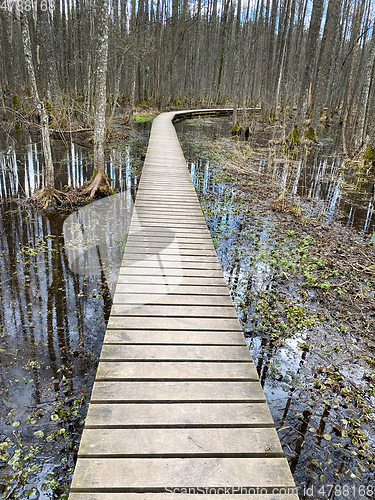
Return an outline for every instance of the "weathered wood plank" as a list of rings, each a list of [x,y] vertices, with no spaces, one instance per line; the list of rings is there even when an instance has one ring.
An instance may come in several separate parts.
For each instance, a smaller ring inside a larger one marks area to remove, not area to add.
[[[180,345],[176,346],[172,345],[164,346],[151,344],[146,347],[137,345],[116,345],[104,344],[102,350],[100,357],[100,361],[124,361],[135,360],[184,361],[232,361],[250,363],[251,359],[249,350],[247,346],[200,346]]]
[[[162,263],[153,267],[147,267],[137,266],[135,263],[134,266],[125,266],[121,267],[120,272],[120,276],[158,276],[162,274],[168,276],[176,276],[204,278],[222,278],[222,271],[217,269],[193,269],[178,267],[170,267],[164,266]]]
[[[233,403],[221,402],[219,403],[191,403],[177,404],[173,403],[163,404],[125,404],[90,404],[86,421],[86,427],[90,428],[115,427],[127,427],[131,428],[144,427],[188,427],[258,427],[262,428],[275,426],[270,412],[267,403]]]
[[[115,303],[112,307],[111,314],[114,316],[129,316],[168,317],[178,317],[180,316],[196,318],[204,317],[209,318],[237,318],[233,305],[227,307],[221,306],[182,305],[165,305],[161,304],[157,305],[149,305],[151,304],[137,306],[136,304],[121,304]]]
[[[161,254],[163,266],[165,264],[172,264],[176,262],[181,263],[181,267],[184,268],[184,265],[204,264],[209,264],[209,265],[218,263],[216,254],[211,256],[197,256],[169,254],[165,254]],[[139,255],[143,256],[144,254],[131,253],[127,253],[122,262],[123,265],[134,265],[134,260],[138,261],[140,265],[155,265],[155,261],[159,262],[159,256],[151,255],[145,261],[139,261],[139,259]]]
[[[147,248],[157,253],[169,247],[172,252],[176,254],[181,253],[186,253],[191,250],[200,251],[208,251],[215,252],[214,248],[212,243],[177,242],[172,240],[164,242],[155,242],[147,241]],[[138,241],[134,240],[135,241],[128,240],[126,246],[128,252],[134,249],[141,248],[145,247],[145,242],[141,240]]]
[[[209,248],[202,248],[199,246],[195,247],[187,248],[171,246],[167,247],[159,246],[149,246],[147,249],[138,245],[133,245],[131,248],[129,245],[128,249],[125,249],[124,257],[126,258],[130,253],[135,254],[140,254],[145,256],[143,258],[157,254],[164,256],[171,255],[182,255],[180,256],[189,255],[215,256],[217,257],[215,249]]]
[[[160,330],[146,330],[142,329],[136,330],[114,329],[107,329],[106,334],[104,339],[104,343],[127,344],[169,344],[178,345],[182,344],[193,345],[245,345],[245,340],[242,332],[238,331],[190,331],[172,330],[168,331]]]
[[[232,301],[229,295],[216,296],[198,295],[188,295],[170,294],[166,295],[148,294],[124,294],[119,292],[114,294],[113,303],[114,305],[141,304],[156,304],[165,305],[188,306],[200,305],[203,306],[224,306],[233,307]],[[112,312],[114,309],[112,305]]]
[[[120,380],[124,381],[135,380],[167,380],[171,381],[184,380],[220,380],[233,381],[242,380],[257,381],[258,377],[255,365],[252,363],[200,362],[159,361],[155,362],[151,361],[142,361],[134,362],[133,360],[128,362],[112,362],[103,361],[99,363],[96,380],[101,381],[111,380],[114,381]],[[146,353],[149,346],[142,346]]]
[[[217,402],[221,401],[226,402],[246,402],[250,403],[265,402],[265,397],[259,382],[208,382],[204,381],[192,382],[133,382],[106,382],[96,381],[94,385],[91,398],[91,402],[101,403],[118,402],[116,403],[133,402],[169,402]]]
[[[151,227],[167,229],[192,229],[202,228],[205,230],[207,230],[206,222],[200,221],[192,221],[185,219],[181,219],[174,221],[173,219],[164,221],[159,218],[156,220],[152,217],[140,217],[137,222],[132,226],[138,230],[144,227]]]
[[[210,233],[205,231],[199,230],[199,232],[194,232],[190,229],[176,230],[172,231],[168,228],[161,227],[159,228],[148,227],[142,226],[141,231],[135,227],[134,229],[130,228],[129,232],[129,236],[138,235],[139,237],[143,237],[147,239],[154,239],[166,236],[166,233],[172,232],[179,242],[180,238],[186,239],[203,240],[211,239]]]
[[[150,491],[166,491],[167,487],[181,488],[202,486],[207,487],[221,487],[239,485],[245,488],[265,488],[269,492],[278,487],[293,487],[294,485],[286,460],[282,458],[208,458],[128,459],[112,459],[108,458],[98,459],[86,459],[78,460],[72,484],[72,491],[88,490],[95,491],[98,487],[105,491],[115,491],[119,489],[129,492],[133,490]]]
[[[138,293],[143,294],[161,294],[174,293],[180,295],[223,295],[228,296],[229,292],[227,286],[207,286],[177,285],[176,286],[165,284],[144,284],[125,284],[117,283],[116,292],[121,293],[130,293],[134,294]]]
[[[108,323],[108,328],[117,328],[138,329],[142,328],[146,330],[149,329],[153,330],[158,329],[163,330],[213,330],[217,331],[224,330],[231,330],[242,331],[238,319],[212,318],[207,318],[167,317],[149,317],[127,316],[119,317],[115,316],[111,316]]]
[[[163,234],[167,231],[172,231],[178,236],[182,234],[188,234],[192,236],[206,234],[211,235],[207,228],[201,227],[196,228],[196,224],[191,224],[188,228],[186,224],[176,224],[175,226],[171,225],[166,226],[155,221],[152,226],[147,223],[142,223],[141,227],[139,224],[130,225],[129,231],[141,231],[142,233],[149,234],[149,233],[157,235],[158,234]]]
[[[248,457],[282,457],[282,450],[275,428],[227,428],[151,429],[144,428],[140,429],[101,429],[100,433],[95,429],[85,429],[82,437],[78,457],[111,457],[115,458],[155,456],[159,458],[165,456],[189,457],[200,456],[229,456],[240,455]]]
[[[150,276],[125,275],[121,274],[118,278],[118,284],[131,284],[144,283],[151,284],[166,283],[166,282],[170,285],[176,284],[177,285],[182,284],[186,285],[199,286],[203,287],[206,286],[226,286],[226,283],[223,277],[221,276],[217,278],[213,277],[187,277],[182,275],[182,269],[180,276],[160,276],[150,275]]]
[[[169,255],[180,255],[181,257],[188,256],[206,256],[217,257],[216,251],[213,249],[191,248],[173,248],[169,247],[165,248],[161,247],[150,248],[148,249],[142,248],[135,246],[132,250],[125,248],[124,257],[125,259],[129,258],[129,255],[139,255],[141,260],[155,255],[156,254],[161,254],[164,258]]]

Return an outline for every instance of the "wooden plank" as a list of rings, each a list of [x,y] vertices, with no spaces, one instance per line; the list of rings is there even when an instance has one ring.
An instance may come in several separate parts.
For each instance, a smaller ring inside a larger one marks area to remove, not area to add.
[[[274,426],[272,417],[268,407],[267,403],[233,403],[221,402],[219,403],[191,403],[177,404],[173,403],[163,404],[110,404],[90,404],[86,421],[86,428],[99,428],[106,427],[110,428],[123,427],[135,428],[140,427],[185,427],[189,428],[194,427],[258,427],[265,428]]]
[[[167,230],[158,234],[153,234],[150,232],[148,232],[143,229],[142,231],[134,232],[128,234],[127,242],[141,242],[145,241],[152,244],[159,243],[164,243],[173,241],[177,241],[179,244],[184,243],[209,244],[208,243],[212,244],[212,240],[209,233],[200,235],[199,237],[196,235],[191,235],[186,232],[182,232],[178,234],[173,231]]]
[[[140,254],[134,253],[127,253],[122,262],[124,266],[129,264],[134,265],[134,260],[139,261],[138,265],[155,265],[155,261],[159,262],[158,258],[162,258],[162,263],[166,265],[177,262],[181,263],[181,267],[184,268],[184,265],[204,264],[217,264],[218,262],[216,253],[211,256],[196,256],[172,254],[165,254],[163,251],[163,254],[156,256],[151,254],[145,261],[140,261],[139,262],[140,257],[144,257],[144,253]]]
[[[233,305],[226,307],[213,305],[215,306],[187,305],[177,305],[163,304],[155,305],[119,304],[115,303],[112,307],[111,314],[114,316],[129,316],[166,317],[175,317],[198,318],[202,317],[211,318],[237,318],[236,312]]]
[[[217,257],[216,250],[207,248],[203,249],[199,247],[185,248],[180,247],[176,248],[167,247],[167,248],[160,247],[147,249],[135,246],[131,248],[125,248],[124,257],[125,259],[129,258],[129,255],[138,255],[141,259],[145,259],[153,256],[159,254],[164,258],[169,255],[180,255],[181,257],[188,256],[198,256]]]
[[[205,243],[195,242],[180,241],[176,241],[175,245],[170,249],[175,253],[181,252],[184,250],[209,250],[215,252],[212,242]],[[172,243],[173,243],[173,238],[172,240],[160,241],[147,241],[147,245],[150,249],[159,251],[162,250]],[[134,248],[144,247],[145,245],[144,241],[140,240],[139,241],[130,239],[126,242],[127,251],[131,251],[133,247]]]
[[[137,229],[145,227],[146,228],[150,227],[161,228],[165,229],[165,228],[173,230],[174,228],[183,230],[184,229],[196,229],[201,228],[207,231],[207,225],[205,221],[191,221],[188,219],[166,220],[159,218],[156,220],[152,217],[137,217],[138,220],[134,223],[133,222],[133,227]]]
[[[115,316],[111,316],[108,323],[108,328],[117,328],[140,329],[140,328],[152,330],[158,329],[163,330],[220,330],[232,330],[241,331],[240,325],[237,319],[213,318],[206,318],[166,317],[149,317],[127,316],[119,317]]]
[[[159,294],[174,293],[179,295],[183,294],[188,295],[224,295],[228,296],[229,292],[227,286],[202,286],[180,285],[174,287],[173,285],[169,286],[166,284],[159,284],[149,285],[144,283],[142,284],[125,284],[117,283],[116,292],[121,293],[130,293],[134,294],[138,293],[143,294]]]
[[[176,284],[177,285],[181,284],[188,285],[205,287],[206,286],[226,286],[226,282],[222,276],[217,278],[213,277],[187,277],[182,275],[182,269],[180,276],[161,276],[163,275],[158,276],[152,275],[148,276],[126,275],[121,274],[118,278],[118,284],[130,284],[145,283],[150,284],[167,283],[170,285]]]
[[[81,459],[77,460],[76,470],[71,487],[72,491],[79,491],[100,489],[104,492],[120,490],[130,492],[135,490],[146,491],[165,491],[167,487],[182,488],[203,486],[216,488],[228,486],[239,485],[245,488],[265,488],[270,494],[274,488],[283,487],[295,487],[285,458],[210,458],[124,459],[120,458],[116,459],[105,458],[99,459]]]
[[[137,232],[144,235],[149,236],[158,236],[163,235],[167,232],[168,233],[172,231],[169,227],[159,226],[149,226],[144,224],[140,227],[139,225],[135,224],[129,227],[129,233],[132,234]],[[193,238],[200,237],[210,237],[210,233],[206,226],[206,229],[202,228],[197,229],[193,227],[189,229],[183,228],[176,228],[173,232],[177,237],[184,236]]]
[[[137,345],[116,345],[104,344],[102,350],[100,357],[100,361],[122,361],[137,360],[182,361],[232,361],[249,363],[251,359],[248,346],[200,346],[180,345],[176,346],[170,345],[166,346],[150,344],[146,347]]]
[[[265,402],[265,397],[259,382],[209,382],[205,381],[183,382],[142,382],[138,381],[128,382],[109,382],[95,381],[91,398],[91,402],[100,403],[151,402],[203,402],[245,402],[250,403]]]
[[[163,232],[182,235],[185,232],[192,234],[195,234],[189,232],[194,229],[202,229],[201,235],[207,237],[209,233],[207,233],[203,226],[205,222],[200,218],[196,218],[187,222],[185,218],[175,217],[176,216],[165,217],[161,217],[153,215],[148,215],[144,217],[140,216],[135,223],[129,230],[134,231],[138,231],[140,234],[144,232],[152,232],[159,233]]]
[[[197,457],[230,456],[241,455],[245,457],[282,457],[282,450],[275,428],[224,428],[154,429],[140,428],[138,429],[101,429],[100,433],[95,429],[84,429],[79,450],[78,458],[111,457],[115,458],[136,457],[142,458],[155,456],[159,458],[176,456]]]
[[[110,381],[149,380],[167,380],[171,381],[186,380],[194,381],[199,380],[215,380],[238,381],[242,380],[257,381],[258,377],[255,365],[251,362],[244,363],[210,362],[199,362],[159,361],[155,362],[151,361],[141,361],[135,362],[132,360],[128,362],[121,361],[117,362],[100,361],[97,373],[96,380],[101,381],[112,380]],[[141,346],[146,354],[149,346]]]
[[[161,262],[152,267],[146,267],[134,265],[132,266],[121,266],[119,275],[124,276],[158,276],[162,274],[169,276],[197,277],[208,278],[210,277],[215,278],[222,278],[222,271],[218,269],[196,269],[182,268],[182,266],[176,267],[170,267],[164,266],[163,262]]]
[[[141,329],[137,330],[115,329],[107,329],[106,334],[104,339],[104,343],[125,344],[136,344],[145,345],[151,342],[154,344],[169,344],[178,345],[182,344],[193,345],[245,345],[245,340],[242,332],[238,331],[190,331],[172,330],[168,331],[160,330],[147,330]]]
[[[172,237],[161,242],[147,240],[143,239],[135,240],[126,245],[124,254],[125,258],[128,254],[135,253],[135,254],[140,253],[161,254],[162,256],[173,255],[177,256],[188,255],[217,256],[216,252],[213,246],[211,248],[210,243],[194,243],[194,240],[186,241],[182,242],[177,240],[174,235]]]
[[[124,294],[119,292],[114,294],[112,310],[113,312],[115,306],[125,305],[150,304],[171,305],[182,306],[212,306],[224,306],[233,307],[232,301],[229,295],[218,296],[196,295],[166,294]]]

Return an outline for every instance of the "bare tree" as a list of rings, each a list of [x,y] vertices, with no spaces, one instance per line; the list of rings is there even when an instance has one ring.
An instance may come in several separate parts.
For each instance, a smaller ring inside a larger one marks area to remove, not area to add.
[[[50,142],[50,135],[48,121],[48,115],[41,100],[40,101],[36,80],[31,47],[30,34],[27,16],[22,10],[20,14],[22,37],[25,61],[30,88],[35,107],[37,110],[40,120],[42,136],[42,143],[44,158],[46,172],[44,189],[39,193],[39,197],[43,196],[47,197],[46,203],[48,204],[48,200],[53,198],[55,194],[54,175],[54,168],[51,151]]]
[[[371,41],[369,42],[370,46],[369,51],[367,57],[367,62],[365,68],[364,80],[360,96],[358,117],[357,120],[355,140],[355,147],[357,148],[361,147],[365,139],[365,128],[366,120],[368,112],[370,95],[371,85],[371,81],[375,68],[375,23],[373,26],[373,33]]]
[[[96,6],[97,10],[97,41],[98,45],[96,57],[96,99],[94,131],[94,176],[87,189],[92,199],[95,195],[100,185],[106,192],[112,192],[105,173],[105,165],[104,148],[106,124],[106,82],[108,62],[108,0],[97,0]]]

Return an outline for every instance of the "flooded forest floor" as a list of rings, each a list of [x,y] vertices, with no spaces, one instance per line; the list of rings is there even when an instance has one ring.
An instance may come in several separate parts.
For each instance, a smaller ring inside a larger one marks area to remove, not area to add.
[[[300,498],[312,498],[304,490],[314,491],[313,498],[373,498],[375,489],[374,475],[375,337],[375,263],[374,238],[370,233],[346,227],[336,221],[343,216],[338,208],[332,213],[332,197],[299,196],[296,183],[300,186],[300,162],[290,161],[275,148],[264,147],[255,141],[237,142],[204,132],[209,124],[203,122],[185,124],[184,133],[179,136],[206,219],[239,317],[277,428],[279,437],[299,490]],[[342,197],[343,178],[339,172],[336,179],[327,179],[332,186],[340,179],[338,186]],[[333,165],[337,159],[331,157],[321,161]]]
[[[188,120],[175,125],[226,279],[283,446],[299,489],[300,498],[373,498],[374,494],[375,312],[375,234],[374,200],[371,192],[375,170],[369,166],[348,166],[333,150],[332,143],[287,151],[269,137],[253,134],[246,143],[230,139],[231,121],[227,118]],[[67,500],[78,447],[111,305],[110,285],[101,273],[77,273],[70,265],[63,230],[68,213],[43,215],[21,201],[39,188],[43,178],[43,157],[38,139],[26,133],[14,143],[2,136],[0,180],[0,495],[6,499],[15,498]],[[147,144],[150,122],[133,124],[125,139],[114,134],[112,143],[107,145],[107,174],[115,192],[128,192],[135,198]],[[53,150],[57,188],[78,187],[93,176],[92,150],[74,141],[66,145],[54,140]],[[122,250],[126,235],[114,235],[118,249]],[[313,496],[302,491],[314,486]]]

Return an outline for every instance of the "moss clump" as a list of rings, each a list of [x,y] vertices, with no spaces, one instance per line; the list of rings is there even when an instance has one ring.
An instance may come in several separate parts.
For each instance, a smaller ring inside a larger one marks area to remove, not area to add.
[[[233,127],[231,132],[232,136],[236,136],[241,135],[242,131],[242,127],[240,126],[238,122],[233,126]]]
[[[132,121],[137,122],[139,123],[152,121],[154,118],[154,116],[150,115],[138,115],[134,114],[131,119]]]
[[[318,142],[317,135],[313,127],[310,126],[306,132],[304,136],[307,139],[315,143],[317,143]]]
[[[15,111],[19,111],[19,100],[17,95],[14,95],[13,98],[13,110]]]
[[[369,145],[367,149],[366,153],[364,157],[364,162],[375,162],[375,149],[370,146],[372,145]]]
[[[54,115],[54,111],[53,106],[51,103],[46,102],[44,105],[44,107],[46,111],[49,116],[53,116]]]
[[[300,143],[300,139],[298,130],[296,125],[294,124],[292,129],[288,136],[287,135],[286,142],[290,145],[297,145]]]

